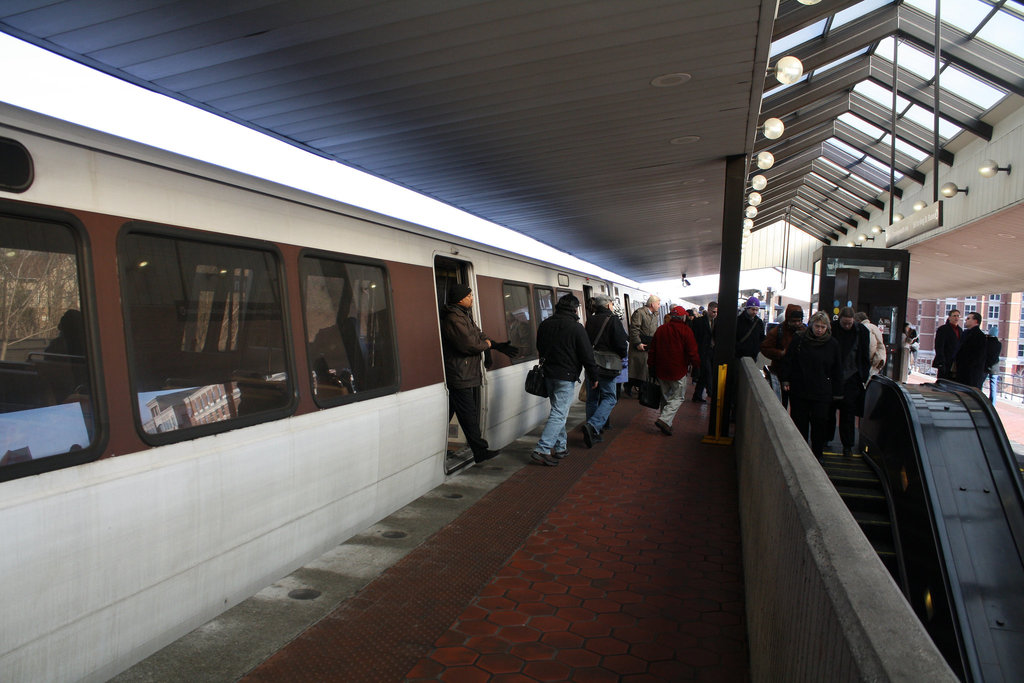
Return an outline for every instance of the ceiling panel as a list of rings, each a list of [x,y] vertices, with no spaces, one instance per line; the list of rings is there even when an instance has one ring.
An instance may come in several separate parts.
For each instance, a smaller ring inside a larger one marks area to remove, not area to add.
[[[773,0],[438,0],[316,0],[185,2],[69,0],[62,2],[22,0],[0,7],[0,29],[118,76],[191,103],[446,202],[639,281],[715,273],[719,269],[726,157],[750,153],[775,7]],[[653,87],[654,78],[681,71],[692,77],[678,87]],[[671,142],[687,135],[700,138],[686,145]]]

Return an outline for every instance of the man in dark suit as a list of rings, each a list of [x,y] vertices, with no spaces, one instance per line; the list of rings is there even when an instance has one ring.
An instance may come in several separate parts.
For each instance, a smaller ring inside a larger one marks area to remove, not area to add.
[[[960,345],[963,331],[959,324],[962,315],[958,309],[952,309],[949,314],[946,323],[936,329],[934,343],[935,355],[932,365],[937,371],[937,378],[942,379],[953,379],[952,366],[958,349]]]
[[[692,402],[705,403],[704,392],[710,397],[715,389],[715,379],[713,370],[716,323],[718,311],[718,302],[710,302],[704,315],[694,318],[691,325],[697,343],[700,360],[700,368],[692,398]]]

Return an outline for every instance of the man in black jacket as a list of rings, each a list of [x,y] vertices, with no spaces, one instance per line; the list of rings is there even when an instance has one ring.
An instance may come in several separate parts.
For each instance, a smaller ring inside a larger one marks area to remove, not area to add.
[[[832,336],[839,342],[842,366],[842,379],[841,392],[843,397],[837,406],[839,414],[839,430],[844,456],[852,455],[855,439],[856,417],[863,415],[865,385],[870,377],[870,357],[871,338],[869,330],[855,319],[856,313],[852,307],[845,307],[840,310],[839,319],[832,324]],[[834,411],[832,411],[833,423],[834,425]]]
[[[709,397],[715,389],[715,377],[713,373],[715,337],[718,309],[718,303],[713,301],[708,304],[705,314],[697,317],[692,321],[691,325],[698,347],[699,356],[701,360],[699,373],[692,398],[692,402],[705,403],[704,395],[706,390]]]
[[[604,295],[594,296],[594,314],[587,320],[586,331],[595,351],[617,355],[619,360],[618,368],[613,371],[598,367],[598,387],[588,388],[586,413],[587,419],[583,425],[584,441],[588,448],[592,447],[594,442],[602,440],[600,435],[607,425],[608,419],[613,408],[617,404],[615,381],[621,371],[621,359],[626,357],[628,350],[628,337],[619,317],[613,313],[614,299]]]
[[[447,303],[442,324],[442,336],[446,381],[449,393],[449,422],[453,415],[457,415],[459,424],[473,453],[475,462],[480,463],[495,457],[499,451],[489,449],[487,441],[482,437],[479,418],[482,377],[481,360],[483,353],[492,347],[492,342],[476,324],[471,315],[471,309],[474,298],[471,288],[464,284],[456,283],[449,288]]]
[[[987,376],[986,357],[987,336],[981,326],[982,318],[978,312],[969,312],[964,320],[965,330],[960,341],[959,347],[954,357],[955,363],[955,381],[963,384],[981,389]]]
[[[566,424],[569,408],[575,395],[575,383],[585,367],[588,385],[593,389],[597,387],[598,374],[590,341],[578,315],[579,301],[573,294],[566,294],[557,301],[553,315],[541,322],[537,332],[537,349],[543,365],[551,407],[549,416],[531,458],[535,463],[548,466],[555,466],[568,454]]]

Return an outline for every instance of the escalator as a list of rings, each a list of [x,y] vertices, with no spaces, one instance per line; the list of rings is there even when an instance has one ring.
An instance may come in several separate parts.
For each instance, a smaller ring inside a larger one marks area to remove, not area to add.
[[[976,389],[942,380],[934,384],[902,385],[878,375],[869,382],[860,432],[864,458],[832,458],[825,461],[833,480],[941,652],[962,681],[1024,681],[1024,489],[1018,465],[1001,424],[988,399]]]

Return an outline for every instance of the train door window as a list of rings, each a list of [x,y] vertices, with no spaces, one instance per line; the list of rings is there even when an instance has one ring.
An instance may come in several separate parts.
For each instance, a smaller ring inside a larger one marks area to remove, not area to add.
[[[119,256],[122,266],[122,287],[129,346],[130,371],[142,431],[152,443],[172,440],[159,435],[186,431],[189,438],[289,413],[294,401],[294,386],[286,340],[278,257],[268,248],[229,245],[191,239],[177,235],[127,232],[122,237]]]
[[[73,231],[65,225],[10,216],[0,216],[0,480],[79,462],[96,437],[90,369],[94,355],[87,339],[87,317],[83,315],[78,248]],[[56,458],[70,455],[70,461]]]
[[[552,289],[548,287],[534,287],[534,292],[535,306],[537,314],[537,322],[538,324],[552,315],[554,310],[554,295]]]
[[[320,256],[303,256],[300,266],[308,357],[314,384],[314,399],[321,405],[330,405],[391,392],[397,388],[396,346],[393,331],[389,281],[384,267],[373,263],[348,261]]]
[[[626,318],[631,315],[632,312],[630,299],[629,294],[623,293],[622,297],[623,301],[623,317]]]
[[[535,342],[536,331],[531,312],[529,287],[525,285],[507,283],[503,283],[503,296],[506,325],[509,342],[520,350],[519,354],[512,362],[519,362],[536,357]]]

